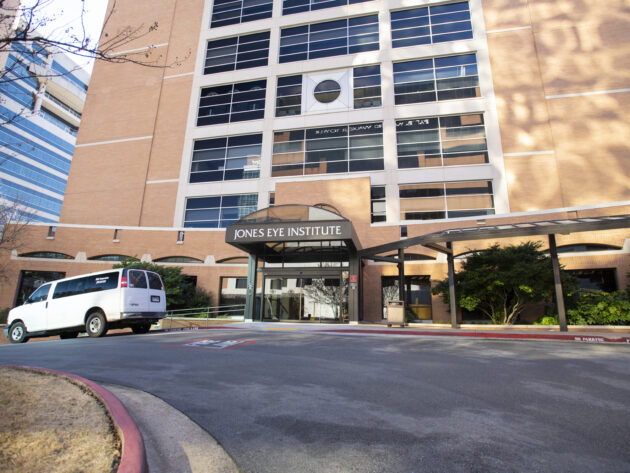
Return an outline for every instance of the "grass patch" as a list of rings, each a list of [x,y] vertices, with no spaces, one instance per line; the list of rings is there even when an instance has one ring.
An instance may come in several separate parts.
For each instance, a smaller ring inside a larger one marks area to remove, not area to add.
[[[111,420],[104,407],[89,391],[65,378],[52,374],[0,366],[0,433],[0,471],[7,473],[37,472],[58,473],[92,472],[97,473],[111,473],[117,470],[120,459],[121,445]]]

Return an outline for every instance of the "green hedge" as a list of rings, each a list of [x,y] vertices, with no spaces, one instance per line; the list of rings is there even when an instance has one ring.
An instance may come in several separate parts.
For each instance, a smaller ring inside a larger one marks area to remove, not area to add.
[[[627,292],[621,291],[610,293],[598,291],[580,293],[573,302],[573,308],[567,310],[567,323],[570,325],[626,325],[630,324],[630,296]],[[558,325],[558,315],[548,316],[541,317],[534,325]]]
[[[625,325],[630,323],[630,296],[628,293],[621,291],[610,293],[599,291],[585,292],[579,295],[575,308],[567,310],[567,315],[568,323],[574,325]]]

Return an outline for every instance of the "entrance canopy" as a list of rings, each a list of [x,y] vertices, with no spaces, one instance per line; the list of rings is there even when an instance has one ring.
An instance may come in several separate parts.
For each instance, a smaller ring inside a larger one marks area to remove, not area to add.
[[[398,264],[400,287],[404,288],[404,249],[413,246],[419,245],[447,254],[450,301],[451,323],[453,328],[457,328],[454,262],[452,242],[515,237],[544,235],[548,236],[558,310],[560,330],[567,331],[567,326],[556,244],[555,235],[582,232],[630,228],[630,215],[617,215],[530,222],[451,229],[424,235],[369,248],[359,251],[359,258],[389,262]],[[398,250],[398,257],[384,256],[378,256],[382,253],[394,251]],[[446,242],[446,247],[440,244]],[[403,295],[400,299],[405,300]]]
[[[343,248],[345,252],[354,253],[361,247],[351,222],[338,213],[323,207],[291,204],[269,207],[247,215],[231,225],[226,230],[226,242],[264,261],[284,261],[335,260],[339,258],[339,251]]]

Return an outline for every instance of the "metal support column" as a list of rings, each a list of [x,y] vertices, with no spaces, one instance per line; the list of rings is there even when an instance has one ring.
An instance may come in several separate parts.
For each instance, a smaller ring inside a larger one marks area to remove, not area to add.
[[[550,233],[548,236],[550,253],[552,264],[554,280],[559,325],[560,327],[560,331],[568,331],[563,292],[562,283],[560,273],[560,267],[558,259],[555,235]]]
[[[361,279],[361,261],[356,252],[354,252],[350,255],[349,268],[348,306],[348,310],[349,322],[358,323],[360,319],[360,285],[362,284]],[[343,281],[340,281],[341,287],[341,291],[343,294]]]
[[[406,314],[407,305],[406,303],[405,282],[404,259],[404,249],[399,247],[398,252],[398,257],[399,263],[397,264],[398,268],[399,286],[399,297],[403,304],[403,313]]]
[[[452,250],[452,242],[446,242],[446,246],[448,250],[450,250],[447,254],[448,278],[449,280],[449,292],[450,306],[451,324],[452,328],[457,328],[457,307],[456,302],[455,281],[454,260],[454,256]]]
[[[245,306],[244,317],[246,322],[250,322],[255,319],[256,299],[256,290],[257,268],[257,258],[250,254],[248,258],[248,262],[247,285]]]

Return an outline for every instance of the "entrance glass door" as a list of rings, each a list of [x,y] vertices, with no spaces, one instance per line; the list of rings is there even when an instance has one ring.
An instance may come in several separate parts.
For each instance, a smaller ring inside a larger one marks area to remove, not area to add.
[[[334,276],[305,278],[266,276],[264,280],[263,305],[262,321],[269,321],[337,322],[341,321],[344,313],[347,309],[347,282],[341,283],[341,276]]]

